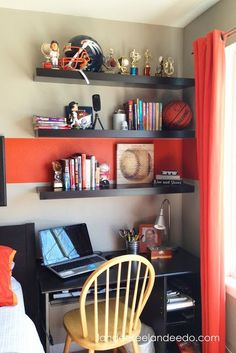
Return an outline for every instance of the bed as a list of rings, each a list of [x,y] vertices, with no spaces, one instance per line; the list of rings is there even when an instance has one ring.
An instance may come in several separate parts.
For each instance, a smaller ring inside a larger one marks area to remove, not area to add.
[[[0,307],[0,353],[44,353],[44,351],[38,335],[37,328],[39,331],[39,315],[38,294],[36,274],[35,249],[35,235],[33,222],[28,224],[9,226],[4,226],[0,227],[0,244],[9,246],[17,250],[15,258],[15,266],[13,270],[12,287],[18,298],[18,305],[10,307]]]

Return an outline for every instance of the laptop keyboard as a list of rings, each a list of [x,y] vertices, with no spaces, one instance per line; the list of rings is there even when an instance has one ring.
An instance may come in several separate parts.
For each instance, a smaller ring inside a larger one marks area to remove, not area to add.
[[[56,272],[60,272],[73,269],[91,264],[102,261],[101,257],[95,256],[94,257],[85,259],[83,259],[69,263],[53,266],[51,266]]]

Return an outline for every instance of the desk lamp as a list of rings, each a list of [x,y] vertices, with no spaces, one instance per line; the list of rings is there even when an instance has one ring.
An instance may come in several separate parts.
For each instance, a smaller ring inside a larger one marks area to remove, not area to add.
[[[170,237],[171,221],[171,207],[170,202],[168,199],[164,199],[162,203],[161,204],[160,211],[158,216],[156,219],[154,226],[156,229],[164,231],[165,239],[165,243],[169,244]],[[164,215],[164,206],[166,202],[168,206],[168,225],[166,225],[166,221]]]
[[[171,220],[171,207],[170,202],[168,199],[164,199],[162,203],[161,204],[160,211],[158,216],[156,219],[154,226],[155,228],[164,232],[164,236],[165,236],[163,244],[159,247],[155,249],[151,249],[151,258],[154,259],[161,259],[167,258],[167,259],[172,257],[172,250],[173,250],[169,245],[170,238]],[[168,224],[167,226],[166,221],[164,215],[164,208],[165,202],[168,206]]]

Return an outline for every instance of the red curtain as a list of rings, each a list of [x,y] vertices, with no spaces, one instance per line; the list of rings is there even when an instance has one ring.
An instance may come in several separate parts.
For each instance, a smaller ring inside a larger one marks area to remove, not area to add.
[[[225,55],[224,50],[225,44],[221,37],[222,32],[215,30],[205,37],[197,39],[194,43],[195,83],[196,87],[196,128],[200,197],[200,245],[201,267],[201,286],[202,308],[202,334],[206,336],[219,336],[219,342],[215,341],[203,342],[203,353],[225,353],[225,297],[224,274],[223,223],[223,120],[224,98],[225,60]]]

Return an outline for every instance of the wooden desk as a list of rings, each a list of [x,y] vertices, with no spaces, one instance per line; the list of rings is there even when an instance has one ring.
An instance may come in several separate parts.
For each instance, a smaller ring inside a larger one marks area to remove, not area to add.
[[[196,300],[196,314],[195,321],[191,320],[192,328],[190,333],[199,334],[200,328],[200,315],[199,272],[199,259],[191,254],[178,247],[172,259],[153,260],[152,263],[155,269],[156,279],[153,291],[141,317],[143,322],[153,327],[156,335],[164,336],[173,331],[171,319],[167,312],[167,302],[166,293],[173,280],[177,282],[183,280],[190,287],[192,297]],[[50,304],[53,300],[53,294],[81,289],[89,274],[77,276],[70,279],[62,280],[47,269],[40,266],[39,273],[39,279],[41,292],[45,297],[45,327],[47,335],[49,336],[50,330],[49,324]],[[175,345],[167,350],[167,346],[165,342],[156,342],[157,353],[171,352],[175,352]],[[117,252],[107,252],[102,255],[109,258],[123,254],[125,252],[119,251]],[[116,273],[113,274],[110,282],[116,282]],[[46,339],[46,351],[49,353],[49,341]],[[134,268],[131,279],[135,279],[135,270]],[[124,270],[123,277],[125,283],[126,275]],[[105,285],[105,281],[98,284],[101,286]]]

